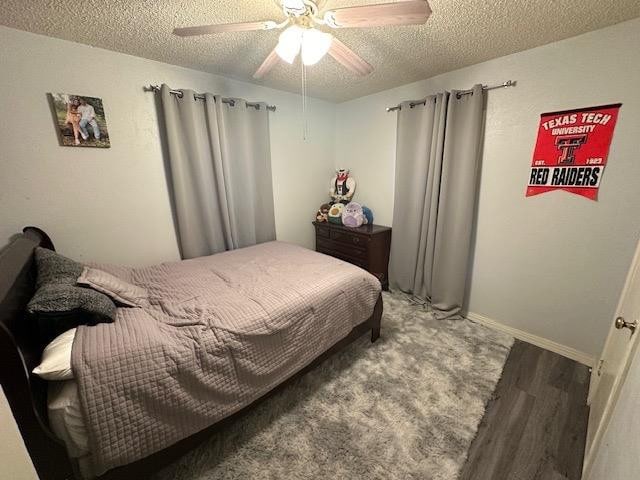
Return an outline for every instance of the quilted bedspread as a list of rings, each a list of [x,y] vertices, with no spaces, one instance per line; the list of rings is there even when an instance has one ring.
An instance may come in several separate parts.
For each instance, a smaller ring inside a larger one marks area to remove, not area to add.
[[[380,289],[379,281],[367,272],[344,262],[294,245],[278,242],[268,243],[201,258],[140,268],[100,266],[106,270],[149,291],[149,304],[141,308],[119,308],[114,323],[78,328],[72,351],[72,367],[77,381],[88,432],[94,472],[98,475],[111,468],[143,458],[220,420],[247,405],[302,368],[372,315]]]

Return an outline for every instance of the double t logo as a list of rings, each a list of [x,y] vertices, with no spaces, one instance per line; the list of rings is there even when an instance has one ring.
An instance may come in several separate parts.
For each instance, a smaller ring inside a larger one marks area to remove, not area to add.
[[[558,158],[558,165],[570,165],[574,163],[575,159],[575,151],[587,141],[587,134],[580,134],[578,135],[568,135],[556,137],[555,144],[561,152],[560,156]]]

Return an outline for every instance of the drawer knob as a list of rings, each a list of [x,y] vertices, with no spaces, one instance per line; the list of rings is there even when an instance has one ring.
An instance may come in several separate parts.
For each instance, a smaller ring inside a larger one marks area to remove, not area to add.
[[[353,242],[355,243],[359,243],[360,240],[359,237],[353,237]]]

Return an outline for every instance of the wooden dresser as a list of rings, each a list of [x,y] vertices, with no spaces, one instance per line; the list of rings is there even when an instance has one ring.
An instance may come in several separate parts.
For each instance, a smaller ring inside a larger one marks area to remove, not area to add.
[[[313,222],[316,232],[316,251],[335,257],[358,266],[370,272],[379,279],[384,290],[388,290],[388,267],[391,237],[391,228],[377,225],[365,225],[355,228],[351,228],[335,224],[323,222]]]

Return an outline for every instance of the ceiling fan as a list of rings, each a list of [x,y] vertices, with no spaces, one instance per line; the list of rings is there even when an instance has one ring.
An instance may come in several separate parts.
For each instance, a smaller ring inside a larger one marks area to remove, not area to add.
[[[398,25],[424,24],[432,13],[427,0],[402,0],[397,2],[332,9],[321,14],[320,9],[327,0],[276,0],[280,5],[287,19],[279,23],[271,20],[177,28],[172,33],[184,37],[229,32],[281,29],[286,28],[281,34],[277,45],[254,74],[254,78],[259,79],[266,75],[281,59],[291,65],[299,54],[304,65],[308,66],[319,62],[327,53],[347,69],[360,76],[365,76],[373,72],[373,67],[331,34],[320,30],[315,26],[325,26],[333,29],[346,28],[359,28]]]

